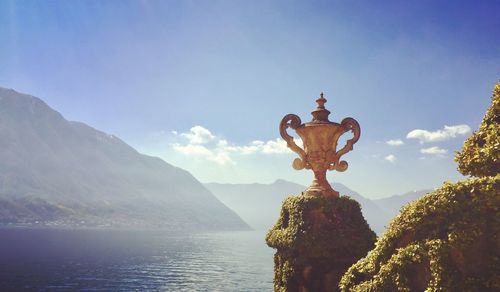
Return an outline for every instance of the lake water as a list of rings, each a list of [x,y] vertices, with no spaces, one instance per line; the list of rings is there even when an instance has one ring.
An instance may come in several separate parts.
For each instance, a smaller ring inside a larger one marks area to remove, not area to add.
[[[83,290],[88,291],[272,291],[273,263],[272,258],[274,251],[265,244],[264,233],[255,231],[196,234],[184,235],[167,233],[163,231],[78,230],[22,229],[0,229],[0,291],[16,291],[20,290],[53,291]]]

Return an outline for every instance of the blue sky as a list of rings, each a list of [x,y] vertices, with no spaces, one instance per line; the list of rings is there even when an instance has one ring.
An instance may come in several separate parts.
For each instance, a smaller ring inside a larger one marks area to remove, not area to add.
[[[363,133],[354,150],[344,157],[351,165],[345,173],[328,173],[330,182],[341,182],[366,196],[375,198],[413,190],[438,187],[443,181],[461,179],[452,158],[471,130],[476,129],[490,101],[491,89],[500,77],[500,1],[233,1],[0,1],[0,85],[40,97],[70,120],[77,120],[118,136],[141,152],[162,157],[168,162],[189,170],[202,182],[269,183],[279,178],[307,184],[313,179],[310,171],[295,171],[290,167],[295,155],[287,152],[279,138],[278,125],[285,113],[296,113],[306,122],[315,106],[314,101],[322,90],[325,94],[331,120],[339,122],[348,115],[358,120]]]

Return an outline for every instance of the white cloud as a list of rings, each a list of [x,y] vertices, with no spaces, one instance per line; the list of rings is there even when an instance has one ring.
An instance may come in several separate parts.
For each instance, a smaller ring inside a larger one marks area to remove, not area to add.
[[[245,155],[252,154],[256,153],[261,151],[263,146],[266,142],[256,140],[246,145],[240,146],[233,145],[229,146],[225,140],[226,143],[223,146],[226,151],[232,152]]]
[[[230,157],[227,152],[219,152],[207,157],[208,160],[216,162],[217,164],[224,165],[230,164],[234,165],[236,164]]]
[[[291,150],[287,147],[287,143],[282,139],[278,138],[274,140],[270,140],[263,144],[262,151],[263,153],[270,154],[278,154],[291,153]]]
[[[247,144],[241,145],[237,145],[214,135],[207,129],[201,126],[196,126],[191,128],[189,132],[178,135],[186,139],[188,143],[177,143],[171,144],[174,150],[185,155],[190,155],[203,158],[207,160],[215,162],[221,165],[235,164],[232,155],[248,155],[261,153],[266,155],[279,154],[285,154],[293,152],[287,146],[286,142],[281,138],[265,141],[255,140]],[[175,136],[179,134],[175,131],[170,132]],[[303,143],[296,143],[300,146]]]
[[[404,144],[404,142],[400,139],[393,139],[395,140],[390,140],[386,141],[386,145],[387,144],[391,146],[400,146]]]
[[[274,140],[269,140],[266,142],[258,140],[253,141],[246,145],[240,146],[234,146],[236,145],[229,146],[225,140],[226,144],[224,144],[224,148],[228,151],[236,153],[245,155],[257,153],[272,154],[282,154],[291,153],[291,150],[287,146],[286,142],[282,138],[277,138]]]
[[[436,146],[432,147],[420,149],[420,151],[422,154],[437,155],[443,155],[447,153],[448,152],[446,149],[440,148]]]
[[[215,138],[215,136],[207,129],[201,126],[193,126],[188,133],[183,133],[180,135],[188,139],[191,144],[205,144],[209,142]],[[173,131],[171,132],[175,132],[177,131]]]
[[[385,155],[384,159],[392,163],[394,163],[396,160],[397,159],[395,155],[391,154],[386,156]]]
[[[192,144],[182,145],[178,144],[174,144],[173,147],[174,150],[185,155],[190,156],[202,158],[215,162],[221,165],[230,164],[235,164],[228,156],[223,153],[218,152],[211,150],[206,147],[202,145]]]
[[[471,129],[468,125],[462,124],[463,125],[447,126],[445,125],[443,130],[439,130],[431,132],[426,130],[418,129],[413,130],[408,133],[406,137],[408,139],[418,139],[420,143],[441,141],[456,137],[458,135],[464,135],[470,133]]]
[[[221,151],[222,150],[217,148],[212,150],[202,145],[192,144],[182,145],[178,144],[174,144],[173,147],[174,150],[185,155],[203,158],[207,160],[215,162],[220,165],[235,164],[235,163],[229,156],[227,152]]]
[[[194,155],[209,156],[213,154],[211,150],[202,145],[197,145],[189,144],[185,145],[175,144],[173,146],[174,150],[183,154],[188,155]]]

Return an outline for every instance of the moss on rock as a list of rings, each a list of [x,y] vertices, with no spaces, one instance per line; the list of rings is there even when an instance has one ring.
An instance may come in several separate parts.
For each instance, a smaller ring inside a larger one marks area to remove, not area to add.
[[[277,222],[266,236],[266,241],[269,246],[277,249],[275,257],[275,272],[274,285],[275,291],[335,291],[341,276],[350,265],[365,255],[373,246],[375,239],[375,233],[370,229],[361,212],[360,205],[350,197],[331,198],[315,197],[299,195],[289,197],[284,200],[280,216]]]

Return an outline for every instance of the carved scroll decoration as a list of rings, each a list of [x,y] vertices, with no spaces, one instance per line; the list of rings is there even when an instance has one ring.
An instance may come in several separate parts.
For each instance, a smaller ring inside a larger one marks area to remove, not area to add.
[[[340,157],[353,149],[353,145],[359,140],[360,134],[361,132],[359,124],[355,119],[349,117],[342,120],[341,125],[343,131],[342,135],[349,131],[353,132],[353,138],[347,140],[346,144],[343,148],[336,152],[335,156],[334,156],[328,169],[331,170],[336,170],[340,172],[344,171],[348,168],[348,164],[345,160],[339,161]]]
[[[287,114],[281,121],[279,126],[280,132],[281,137],[285,140],[289,148],[301,157],[294,160],[292,165],[294,169],[299,170],[306,168],[306,169],[310,169],[309,163],[307,161],[307,156],[304,150],[298,146],[294,141],[293,137],[287,133],[286,129],[289,128],[296,129],[302,125],[300,117],[294,114]]]

